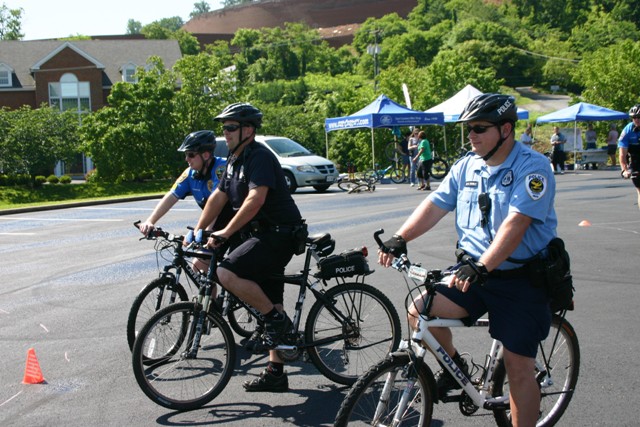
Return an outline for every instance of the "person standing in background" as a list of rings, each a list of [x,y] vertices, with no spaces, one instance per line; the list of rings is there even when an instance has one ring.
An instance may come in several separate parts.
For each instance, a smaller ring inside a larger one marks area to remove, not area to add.
[[[585,132],[586,150],[595,150],[597,147],[597,136],[596,132],[593,128],[593,125],[589,122],[587,131]],[[597,163],[588,163],[584,166],[588,170],[590,164],[593,169],[597,169]]]
[[[420,132],[419,128],[415,127],[412,132],[409,138],[408,147],[410,158],[410,172],[409,179],[411,187],[415,187],[417,180],[416,175],[418,167],[418,163],[414,159],[417,152],[419,143],[420,141],[418,137],[419,132]]]
[[[607,153],[610,160],[611,166],[616,167],[616,153],[619,134],[614,123],[610,124],[610,129],[606,140],[607,144]]]
[[[552,135],[550,139],[550,142],[553,148],[552,160],[554,172],[555,173],[556,171],[561,174],[564,174],[564,168],[565,158],[564,145],[567,141],[565,136],[560,131],[559,126],[554,126]]]
[[[534,144],[534,140],[532,134],[532,128],[530,123],[520,137],[520,142],[530,147]]]
[[[430,141],[426,139],[426,135],[424,131],[420,131],[418,135],[420,142],[418,146],[418,152],[412,161],[418,162],[419,166],[418,177],[420,181],[420,185],[417,190],[431,190],[430,183],[430,177],[433,161]]]

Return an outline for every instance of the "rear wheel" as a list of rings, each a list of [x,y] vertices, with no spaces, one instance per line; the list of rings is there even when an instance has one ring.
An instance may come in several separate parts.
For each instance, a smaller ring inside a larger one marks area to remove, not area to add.
[[[182,285],[175,282],[173,276],[163,276],[154,280],[144,287],[136,297],[133,302],[129,312],[126,331],[129,348],[132,350],[136,336],[148,319],[160,309],[174,302],[188,301],[188,294]]]
[[[224,389],[232,374],[235,366],[235,344],[231,330],[219,314],[211,312],[207,313],[201,333],[199,345],[196,352],[192,352],[193,339],[196,334],[196,323],[201,310],[197,303],[183,302],[166,307],[155,314],[142,329],[134,345],[132,358],[134,375],[141,389],[151,400],[160,405],[175,410],[189,410],[196,409],[211,401]]]
[[[390,356],[369,369],[357,382],[351,389],[345,398],[336,417],[334,426],[338,427],[349,426],[388,426],[392,425],[413,426],[429,426],[431,423],[434,399],[432,393],[435,388],[431,374],[425,366],[417,372],[415,365],[406,354],[399,354]]]
[[[395,307],[381,291],[369,285],[361,283],[345,283],[329,289],[325,294],[326,299],[332,303],[328,308],[319,298],[311,308],[305,326],[305,344],[318,343],[314,346],[307,349],[312,362],[324,376],[335,382],[346,385],[352,385],[362,373],[398,347],[401,334],[401,324]],[[344,324],[335,313],[339,313],[346,318]]]
[[[443,179],[449,171],[449,166],[445,160],[437,157],[433,159],[431,171],[431,176],[435,179]]]
[[[347,191],[348,192],[353,189],[359,185],[357,182],[349,180],[350,181],[341,181],[338,183],[338,187],[343,191]]]
[[[246,338],[250,337],[254,331],[258,323],[257,319],[253,315],[250,311],[235,301],[230,301],[231,305],[227,314],[227,318],[232,329],[239,335]]]
[[[579,374],[580,356],[579,344],[573,327],[562,316],[554,315],[548,337],[540,343],[536,360],[536,368],[535,375],[541,391],[540,414],[536,426],[553,426],[558,422],[568,406],[573,395]],[[509,394],[509,385],[504,362],[500,361],[495,373],[493,383],[493,396],[503,396]],[[504,427],[511,427],[511,411],[504,410],[494,410],[494,416],[498,425]]]

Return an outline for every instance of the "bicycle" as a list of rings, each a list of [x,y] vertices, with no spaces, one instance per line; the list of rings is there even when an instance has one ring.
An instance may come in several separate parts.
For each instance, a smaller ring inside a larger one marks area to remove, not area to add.
[[[189,250],[183,246],[184,236],[171,234],[158,227],[139,240],[151,240],[155,241],[154,247],[158,264],[160,259],[170,262],[163,267],[159,276],[141,289],[133,302],[129,312],[126,329],[127,341],[131,351],[138,332],[153,314],[162,308],[174,302],[189,301],[189,294],[184,286],[180,282],[183,272],[186,279],[186,283],[194,294],[193,288],[199,289],[205,279],[204,274],[193,269],[188,258],[207,258],[211,256],[210,252]],[[222,288],[218,294],[217,303],[219,308],[224,311],[230,325],[237,334],[245,338],[251,336],[256,325],[255,318]],[[134,222],[134,227],[139,228],[140,220]]]
[[[401,183],[405,181],[405,173],[403,169],[399,169],[396,165],[396,163],[391,164],[391,165],[384,169],[378,169],[380,164],[375,164],[376,169],[367,171],[364,174],[364,179],[370,181],[372,184],[381,181],[384,177],[388,175],[392,182],[397,184]]]
[[[362,178],[350,178],[346,177],[339,180],[337,184],[340,189],[349,193],[371,192],[375,191],[375,185],[369,180]]]
[[[462,320],[431,318],[421,315],[418,321],[418,329],[412,333],[410,340],[403,340],[399,350],[389,355],[365,373],[351,389],[345,398],[336,417],[335,426],[343,427],[349,423],[381,426],[392,425],[430,426],[434,402],[457,402],[462,415],[470,416],[480,408],[492,411],[496,422],[500,426],[511,426],[509,399],[509,386],[502,354],[502,343],[493,339],[490,352],[486,355],[483,366],[472,361],[469,365],[469,378],[438,343],[430,332],[428,327],[463,327]],[[578,340],[574,329],[566,319],[565,310],[554,314],[549,335],[540,345],[535,364],[535,375],[541,391],[541,405],[538,426],[552,426],[560,419],[569,404],[576,386],[579,373],[580,355]],[[421,292],[426,288],[425,307],[436,293],[435,285],[446,279],[448,271],[428,270],[410,262],[405,254],[394,260],[392,267],[402,273],[409,290],[406,303],[411,304],[413,300],[412,292]],[[424,360],[428,350],[434,354],[439,362],[450,372],[462,388],[461,394],[450,393],[443,398],[438,397],[434,375]],[[377,243],[384,251],[384,245],[378,236],[384,231],[379,230],[373,235]],[[487,319],[479,319],[475,326],[488,326]]]
[[[327,379],[349,386],[376,360],[396,348],[400,341],[400,320],[394,306],[382,292],[363,281],[370,272],[365,259],[366,248],[347,254],[329,256],[335,248],[335,241],[326,233],[307,237],[304,267],[298,274],[276,276],[285,282],[299,287],[291,329],[276,348],[280,357],[289,362],[299,359],[303,352]],[[219,284],[215,275],[216,261],[214,252],[205,281],[195,301],[175,303],[156,312],[143,327],[135,341],[132,358],[134,375],[142,391],[157,404],[174,410],[189,410],[198,408],[214,399],[225,387],[236,366],[234,337],[222,315],[212,308],[211,294],[213,286]],[[307,316],[304,332],[300,331],[301,318],[307,290],[311,292],[316,299]],[[249,305],[238,299],[239,303],[262,321],[262,315]],[[320,270],[311,275],[311,259],[318,262]],[[336,286],[328,287],[328,280],[337,282]],[[354,277],[353,282],[347,282],[346,277]]]

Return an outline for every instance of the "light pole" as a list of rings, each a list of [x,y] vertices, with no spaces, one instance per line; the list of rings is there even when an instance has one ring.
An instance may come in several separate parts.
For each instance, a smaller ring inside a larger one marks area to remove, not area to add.
[[[377,57],[381,50],[380,46],[378,44],[378,36],[381,30],[374,30],[375,44],[367,46],[367,53],[373,56],[374,60],[374,93],[377,93],[377,85],[378,65],[378,61]]]

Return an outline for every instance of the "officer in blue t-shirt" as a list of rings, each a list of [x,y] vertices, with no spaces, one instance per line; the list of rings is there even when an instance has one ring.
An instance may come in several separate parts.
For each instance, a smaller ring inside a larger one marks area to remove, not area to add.
[[[637,175],[640,171],[640,104],[635,104],[629,111],[629,115],[632,121],[626,125],[621,134],[618,141],[619,153],[619,161],[621,168],[621,174],[626,179],[632,178],[632,182],[636,188],[638,195],[638,205],[640,209],[640,176]]]
[[[538,342],[547,336],[552,318],[545,288],[533,286],[525,261],[539,253],[546,254],[545,248],[556,235],[557,218],[554,210],[555,180],[546,157],[515,141],[514,130],[517,114],[514,97],[498,94],[482,94],[470,100],[458,120],[467,123],[472,152],[458,161],[438,188],[423,201],[394,236],[385,243],[390,253],[379,252],[379,263],[388,267],[394,257],[406,252],[406,243],[428,231],[449,212],[455,211],[459,248],[470,257],[456,265],[449,285],[439,286],[428,314],[437,317],[462,319],[468,326],[488,312],[490,320],[490,335],[504,343],[503,355],[509,378],[513,425],[534,425],[539,414],[540,390],[533,374]],[[457,352],[449,328],[430,328],[432,333],[444,349],[463,370],[468,370],[466,362]],[[441,399],[450,389],[461,388],[446,369],[437,374],[437,386]],[[417,316],[425,311],[422,297],[417,297],[410,309],[409,320],[415,329]]]
[[[162,199],[156,206],[151,214],[139,227],[141,232],[145,235],[155,227],[156,222],[166,214],[177,202],[191,194],[199,206],[203,209],[207,200],[219,183],[221,175],[225,172],[226,159],[215,157],[214,152],[216,145],[215,133],[209,130],[202,130],[190,133],[177,150],[185,153],[185,159],[189,165]],[[223,226],[227,223],[229,218],[225,218]],[[219,221],[223,221],[222,214]]]

